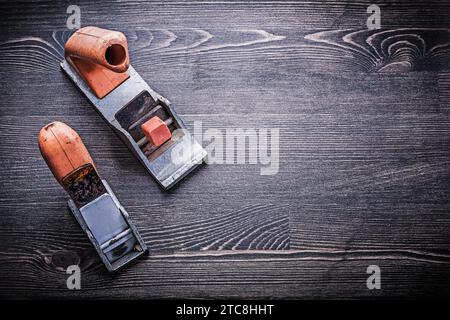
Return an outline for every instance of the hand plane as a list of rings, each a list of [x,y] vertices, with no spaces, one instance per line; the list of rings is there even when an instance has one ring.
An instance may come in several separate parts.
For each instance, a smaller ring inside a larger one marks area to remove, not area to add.
[[[128,47],[126,37],[120,32],[102,29],[95,27],[85,27],[76,31],[67,41],[64,48],[65,58],[60,65],[72,81],[76,84],[97,110],[140,161],[149,172],[164,189],[169,189],[195,168],[202,163],[207,154],[200,144],[192,137],[168,100],[150,88],[129,63]]]
[[[90,240],[108,271],[115,271],[146,252],[147,248],[134,225],[130,219],[127,212],[121,205],[106,181],[100,178],[90,155],[80,137],[72,128],[61,122],[53,122],[43,127],[39,134],[39,147],[42,155],[56,179],[70,196],[68,203],[69,208]]]

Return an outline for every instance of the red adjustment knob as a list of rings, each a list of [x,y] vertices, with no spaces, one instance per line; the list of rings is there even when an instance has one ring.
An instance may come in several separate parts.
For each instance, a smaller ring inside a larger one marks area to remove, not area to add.
[[[158,147],[165,143],[166,141],[170,140],[172,135],[166,123],[156,116],[152,117],[152,118],[141,125],[141,128],[144,134],[152,145]]]

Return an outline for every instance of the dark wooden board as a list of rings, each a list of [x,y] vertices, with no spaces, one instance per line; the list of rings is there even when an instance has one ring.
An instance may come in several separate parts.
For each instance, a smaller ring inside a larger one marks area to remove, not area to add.
[[[368,1],[244,1],[80,2],[82,24],[122,30],[128,37],[132,65],[155,90],[169,99],[190,129],[200,120],[205,128],[280,128],[280,165],[278,175],[260,176],[260,165],[204,165],[169,193],[162,191],[59,68],[64,44],[71,32],[65,28],[67,2],[5,2],[0,4],[0,70],[1,96],[0,123],[0,298],[46,297],[187,298],[308,298],[413,297],[450,294],[450,2],[390,1],[381,2],[382,30],[368,31],[366,25]],[[91,153],[103,178],[107,180],[130,214],[150,249],[150,255],[116,275],[108,274],[65,205],[67,197],[46,166],[38,150],[37,135],[42,125],[55,120],[64,121],[78,131]],[[66,289],[66,266],[79,263],[82,270],[82,290],[74,291]],[[381,266],[382,290],[366,289],[366,267],[373,264]]]

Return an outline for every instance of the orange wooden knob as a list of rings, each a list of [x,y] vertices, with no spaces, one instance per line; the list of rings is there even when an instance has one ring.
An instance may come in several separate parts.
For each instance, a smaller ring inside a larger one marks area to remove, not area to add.
[[[127,41],[125,35],[121,32],[98,28],[98,27],[89,26],[77,30],[69,39],[65,45],[65,57],[75,57],[79,59],[101,65],[115,72],[121,73],[126,71],[129,66],[129,61]]]
[[[150,119],[141,125],[141,129],[148,140],[151,144],[157,147],[161,146],[162,144],[171,139],[172,135],[171,132],[165,122],[161,120],[158,116],[155,116]]]
[[[64,52],[66,60],[72,65],[83,78],[99,99],[105,96],[129,77],[127,70],[129,66],[129,58],[127,40],[124,34],[120,32],[98,28],[98,27],[89,26],[77,30],[68,40],[65,45]]]
[[[93,161],[89,153],[79,135],[69,126],[61,122],[53,122],[41,128],[39,135],[39,147],[42,155],[57,181],[62,185],[62,179],[75,170],[84,165],[90,163],[93,165]]]

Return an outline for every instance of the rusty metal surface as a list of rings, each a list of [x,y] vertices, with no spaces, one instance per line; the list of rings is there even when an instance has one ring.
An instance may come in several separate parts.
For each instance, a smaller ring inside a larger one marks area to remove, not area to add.
[[[87,164],[75,170],[70,174],[63,179],[63,185],[65,189],[73,200],[77,206],[79,208],[85,205],[106,192],[106,189],[101,180],[94,167],[90,164]]]

